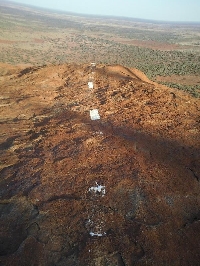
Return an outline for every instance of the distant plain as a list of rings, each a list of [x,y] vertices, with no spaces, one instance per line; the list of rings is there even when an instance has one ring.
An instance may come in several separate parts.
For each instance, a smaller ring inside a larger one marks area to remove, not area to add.
[[[166,85],[184,90],[196,97],[200,96],[200,23],[179,23],[152,21],[119,17],[106,17],[85,15],[62,12],[37,8],[0,0],[0,62],[8,63],[16,65],[38,65],[68,63],[89,63],[94,61],[98,64],[119,64],[124,66],[137,68],[144,72],[150,79]]]

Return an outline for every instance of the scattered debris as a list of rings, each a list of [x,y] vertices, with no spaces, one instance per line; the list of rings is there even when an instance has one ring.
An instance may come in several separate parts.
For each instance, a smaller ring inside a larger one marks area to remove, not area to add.
[[[44,260],[47,265],[125,265],[141,264],[146,261],[156,265],[172,264],[179,265],[183,258],[192,265],[199,265],[199,211],[200,207],[199,194],[199,138],[199,100],[177,90],[157,85],[159,89],[155,89],[155,85],[133,76],[133,80],[123,74],[131,75],[131,71],[119,66],[98,66],[94,81],[81,73],[88,73],[88,65],[60,65],[44,67],[37,71],[37,76],[28,74],[21,76],[4,77],[0,83],[4,95],[1,104],[12,103],[12,108],[8,105],[1,108],[0,121],[1,125],[0,146],[1,159],[0,174],[1,178],[0,187],[1,200],[0,204],[1,224],[1,265],[27,265],[27,259],[30,265],[43,265]],[[99,92],[94,94],[87,86],[87,81],[93,81]],[[177,109],[171,102],[172,98],[171,91],[176,94]],[[90,121],[89,110],[94,119],[100,118],[99,114],[104,114],[99,121]],[[94,104],[100,103],[91,107],[88,99],[89,92]],[[26,115],[25,119],[19,119],[22,114]],[[58,91],[58,87],[63,87],[62,91]],[[15,101],[20,97],[23,101]],[[101,96],[105,102],[101,104]],[[35,95],[29,98],[25,95]]]

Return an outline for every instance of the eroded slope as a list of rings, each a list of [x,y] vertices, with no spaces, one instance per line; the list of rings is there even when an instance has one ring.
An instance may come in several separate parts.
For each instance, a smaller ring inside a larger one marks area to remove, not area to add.
[[[128,69],[121,66],[98,66],[94,70],[88,65],[59,65],[53,66],[20,69],[1,77],[0,85],[1,95],[1,134],[0,207],[1,215],[0,252],[2,265],[115,265],[198,265],[200,259],[199,252],[200,215],[199,130],[199,101],[181,92],[148,81],[143,74],[133,69]],[[98,108],[101,120],[91,122],[88,110]],[[88,80],[94,81],[94,90],[88,90]]]

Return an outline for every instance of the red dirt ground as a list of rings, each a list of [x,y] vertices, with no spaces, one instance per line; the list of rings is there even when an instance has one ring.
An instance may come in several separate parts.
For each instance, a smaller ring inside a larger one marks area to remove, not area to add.
[[[7,44],[12,44],[18,42],[16,41],[4,40],[0,40],[0,43]]]
[[[44,43],[44,40],[38,38],[34,38],[33,41],[35,43]]]
[[[171,51],[183,49],[189,49],[192,47],[184,45],[172,44],[162,42],[152,41],[133,40],[127,40],[119,38],[112,39],[118,42],[131,45],[148,48],[157,50],[166,51]]]
[[[184,75],[180,76],[176,75],[171,75],[173,76],[165,76],[167,77],[161,76],[157,76],[156,81],[159,82],[167,82],[176,83],[184,85],[200,85],[200,77],[197,75]]]
[[[1,157],[0,176],[0,265],[25,265],[89,266],[176,265],[198,265],[200,260],[200,214],[199,105],[200,101],[183,92],[165,87],[150,81],[140,71],[119,66],[108,66],[100,65],[93,69],[88,65],[52,65],[44,67],[30,67],[18,69],[4,64],[0,66],[0,94],[0,121],[1,125],[0,146]],[[91,122],[89,114],[90,109],[98,109],[101,119]],[[88,90],[88,81],[92,78],[94,82],[94,91]]]

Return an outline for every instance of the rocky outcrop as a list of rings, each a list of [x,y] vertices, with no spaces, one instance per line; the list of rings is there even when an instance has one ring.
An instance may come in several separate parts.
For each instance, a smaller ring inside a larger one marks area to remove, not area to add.
[[[170,89],[148,81],[137,70],[125,68],[121,66],[97,66],[95,70],[88,65],[77,65],[73,64],[20,69],[0,78],[1,101],[0,106],[1,123],[0,150],[1,154],[0,183],[0,265],[24,265],[90,266],[175,265],[199,265],[200,257],[200,195],[199,142],[199,100],[177,90]],[[101,120],[90,121],[89,110],[98,109]],[[94,90],[88,89],[88,81],[91,77],[93,71]]]

